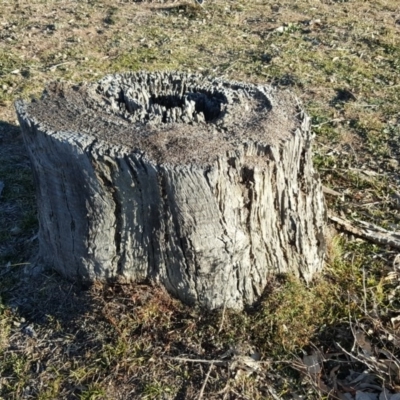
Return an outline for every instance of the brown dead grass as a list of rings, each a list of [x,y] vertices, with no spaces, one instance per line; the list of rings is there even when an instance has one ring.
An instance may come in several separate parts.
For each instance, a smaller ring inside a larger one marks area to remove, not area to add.
[[[256,346],[264,362],[262,369],[247,376],[229,362],[212,368],[202,398],[247,399],[272,398],[272,387],[276,396],[291,399],[298,393],[310,399],[323,398],[324,388],[304,371],[302,351],[312,354],[316,345],[325,358],[320,377],[328,387],[354,394],[346,380],[350,369],[363,371],[370,361],[357,361],[338,347],[337,342],[350,352],[354,342],[353,328],[361,329],[377,350],[376,360],[382,359],[382,349],[398,357],[399,326],[391,320],[399,315],[399,275],[393,260],[396,253],[334,232],[325,274],[308,290],[292,279],[274,280],[259,305],[242,313],[209,313],[183,306],[152,285],[95,285],[89,289],[42,270],[35,278],[24,274],[23,270],[35,252],[37,228],[32,180],[28,161],[16,124],[13,103],[19,97],[39,96],[48,80],[93,81],[110,72],[146,69],[189,70],[239,80],[274,84],[297,93],[311,116],[316,134],[315,161],[325,184],[342,193],[341,197],[327,196],[330,210],[398,230],[398,174],[400,127],[400,42],[400,8],[396,0],[309,1],[270,0],[206,1],[204,8],[188,1],[166,3],[99,0],[77,1],[38,0],[0,0],[0,137],[0,180],[6,184],[0,202],[0,399],[190,399],[199,397],[209,369],[207,364],[179,360],[175,357],[219,360],[226,351],[242,342]],[[398,369],[388,373],[370,364],[377,383],[393,391],[398,390]],[[339,368],[339,379],[332,371]]]

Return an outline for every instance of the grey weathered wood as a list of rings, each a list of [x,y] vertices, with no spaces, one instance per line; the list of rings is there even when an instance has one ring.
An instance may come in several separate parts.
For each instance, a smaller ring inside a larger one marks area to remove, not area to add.
[[[310,120],[290,95],[265,86],[256,86],[180,73],[142,73],[108,76],[94,84],[76,86],[64,83],[52,83],[40,99],[29,103],[18,101],[16,108],[36,179],[40,226],[40,259],[71,279],[103,280],[116,278],[137,281],[149,278],[157,281],[186,303],[195,303],[211,308],[224,306],[238,308],[254,302],[262,293],[271,274],[292,273],[308,281],[322,267],[325,249],[324,230],[326,217],[321,184],[312,166]]]

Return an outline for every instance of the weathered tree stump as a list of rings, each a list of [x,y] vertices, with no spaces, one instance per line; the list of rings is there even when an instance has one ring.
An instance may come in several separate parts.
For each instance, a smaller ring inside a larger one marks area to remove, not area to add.
[[[38,101],[15,103],[36,180],[40,227],[40,259],[68,278],[91,280],[122,279],[138,281],[150,278],[163,284],[168,291],[187,303],[195,303],[211,308],[224,306],[238,308],[254,302],[262,293],[271,274],[292,273],[308,281],[322,268],[325,246],[324,241],[325,209],[321,185],[312,165],[310,122],[291,95],[265,86],[257,86],[181,73],[147,73],[143,72],[108,76],[94,84],[80,85],[53,82]]]

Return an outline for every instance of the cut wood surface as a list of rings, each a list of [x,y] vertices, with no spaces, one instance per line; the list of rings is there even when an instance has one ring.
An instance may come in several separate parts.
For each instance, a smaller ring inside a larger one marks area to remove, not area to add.
[[[262,293],[271,274],[292,273],[308,281],[322,268],[325,251],[324,233],[326,217],[321,184],[312,166],[310,120],[291,95],[268,87],[245,84],[181,73],[148,73],[143,72],[108,76],[96,83],[79,85],[56,83],[50,84],[40,100],[15,104],[36,179],[40,226],[40,259],[67,277],[74,279],[95,280],[117,279],[138,281],[152,279],[164,285],[168,291],[187,303],[213,308],[225,306],[239,309],[257,300]]]

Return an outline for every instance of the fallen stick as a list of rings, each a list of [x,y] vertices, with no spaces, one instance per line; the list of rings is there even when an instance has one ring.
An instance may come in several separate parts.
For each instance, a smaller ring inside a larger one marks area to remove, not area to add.
[[[329,220],[336,223],[344,230],[354,235],[379,245],[389,246],[396,249],[400,249],[400,234],[395,232],[389,231],[376,225],[363,221],[355,221],[365,227],[356,226],[350,221],[344,218],[331,214],[328,215]]]

